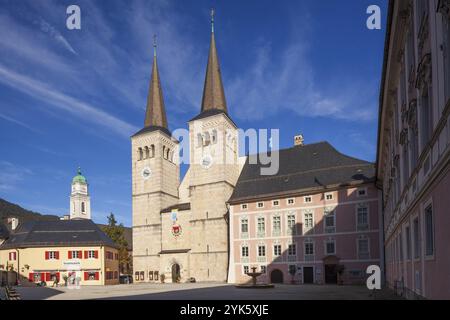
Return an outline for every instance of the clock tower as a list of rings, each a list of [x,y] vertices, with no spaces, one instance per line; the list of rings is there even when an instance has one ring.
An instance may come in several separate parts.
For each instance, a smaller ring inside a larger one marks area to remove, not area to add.
[[[144,128],[131,137],[132,157],[132,181],[133,265],[134,269],[147,273],[151,271],[160,269],[159,255],[161,250],[161,210],[178,203],[179,172],[178,155],[178,141],[172,137],[168,127],[161,84],[157,62],[156,49],[156,44],[154,44],[154,51],[152,71],[147,101]],[[141,278],[147,280],[147,275]]]
[[[226,204],[234,189],[239,175],[238,154],[238,130],[228,113],[224,91],[214,33],[214,11],[212,11],[210,47],[203,92],[201,110],[199,114],[189,121],[190,149],[190,174],[189,189],[191,200],[191,255],[195,255],[195,259],[191,259],[191,277],[205,281],[225,281],[227,277],[228,247],[228,210]]]
[[[70,219],[91,219],[90,201],[90,197],[88,191],[88,184],[86,178],[81,174],[81,170],[79,167],[78,170],[77,175],[73,178],[71,187],[70,206]]]

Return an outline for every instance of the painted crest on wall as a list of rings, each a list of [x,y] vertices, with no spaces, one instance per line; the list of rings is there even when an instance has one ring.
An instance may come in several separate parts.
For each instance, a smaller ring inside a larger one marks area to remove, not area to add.
[[[178,211],[179,210],[175,209],[171,211],[171,216],[172,224],[172,234],[176,237],[182,234],[182,230],[181,226],[177,223],[178,218],[177,213],[178,215]]]
[[[172,234],[176,237],[181,235],[182,231],[182,229],[180,225],[175,222],[174,223],[172,226]]]

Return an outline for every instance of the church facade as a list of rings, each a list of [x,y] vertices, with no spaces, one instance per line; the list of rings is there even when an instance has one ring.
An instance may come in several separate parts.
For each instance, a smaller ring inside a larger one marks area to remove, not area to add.
[[[249,159],[238,155],[238,129],[229,115],[222,81],[213,27],[200,113],[189,121],[189,169],[180,182],[180,143],[169,131],[155,49],[145,117],[144,128],[131,137],[132,155],[133,255],[134,282],[185,282],[195,277],[195,281],[245,282],[251,279],[246,275],[253,267],[267,274],[260,278],[264,281],[291,283],[290,273],[294,274],[295,283],[336,283],[339,269],[346,268],[345,283],[361,282],[364,278],[366,266],[380,263],[380,227],[378,203],[379,194],[375,187],[374,164],[349,157],[338,152],[328,143],[303,145],[303,136],[295,136],[295,147],[279,151],[279,172],[272,176],[261,176],[262,168],[259,164],[249,163]],[[310,213],[314,215],[307,231],[304,220]],[[310,197],[311,203],[300,201],[305,197]]]
[[[233,192],[239,173],[237,141],[237,128],[228,113],[221,75],[213,28],[200,113],[189,121],[190,167],[180,183],[179,142],[173,138],[168,126],[155,48],[144,128],[131,137],[132,151],[132,194],[133,216],[133,263],[136,282],[160,281],[162,274],[166,282],[175,282],[193,278],[197,281],[226,281],[228,269],[228,231],[227,202]]]

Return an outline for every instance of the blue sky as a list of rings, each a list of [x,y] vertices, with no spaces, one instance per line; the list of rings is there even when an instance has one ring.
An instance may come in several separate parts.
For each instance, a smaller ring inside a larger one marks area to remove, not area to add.
[[[121,1],[1,0],[0,15],[0,197],[41,213],[62,215],[68,212],[71,180],[79,164],[90,185],[93,219],[102,224],[111,210],[124,225],[131,225],[131,173],[130,136],[143,126],[146,97],[151,68],[153,34],[158,34],[158,59],[170,129],[187,127],[187,121],[199,113],[210,37],[209,11],[212,6],[216,8],[215,31],[225,90],[230,115],[240,128],[279,128],[281,148],[292,146],[294,134],[303,133],[306,143],[327,140],[341,152],[370,161],[375,161],[378,99],[386,20],[387,0],[318,1],[280,0],[213,1],[207,0],[176,1],[162,0]],[[67,30],[66,25],[66,7],[72,4],[80,5],[82,15],[81,30]],[[367,7],[374,3],[382,8],[382,30],[366,29]]]

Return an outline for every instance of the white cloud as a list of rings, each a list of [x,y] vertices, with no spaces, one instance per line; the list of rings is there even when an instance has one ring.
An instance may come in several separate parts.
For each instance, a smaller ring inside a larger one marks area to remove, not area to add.
[[[78,55],[78,54],[64,36],[54,27],[49,23],[43,19],[41,18],[39,21],[40,30],[45,33],[47,34],[61,44],[68,50],[72,53],[76,55]]]
[[[296,41],[287,47],[277,56],[272,53],[270,43],[264,41],[263,45],[256,46],[254,53],[255,58],[253,63],[239,75],[229,80],[227,94],[232,106],[240,106],[236,111],[238,117],[244,119],[262,119],[281,112],[285,109],[292,110],[301,116],[312,117],[326,117],[349,120],[372,120],[375,116],[373,112],[374,108],[368,108],[367,103],[373,97],[367,94],[372,88],[357,80],[338,83],[329,92],[316,82],[314,68],[307,55],[307,41]],[[337,81],[331,77],[328,81]]]
[[[51,87],[46,84],[15,72],[0,64],[0,82],[44,102],[85,121],[89,122],[108,129],[128,139],[130,135],[138,130],[138,128],[107,113],[98,108],[60,92]]]
[[[40,133],[40,131],[34,128],[23,122],[13,118],[13,117],[8,116],[0,113],[0,118],[4,119],[5,120],[15,124],[32,131],[38,133]]]
[[[5,161],[0,161],[0,191],[9,191],[14,190],[19,186],[20,182],[24,180],[26,176],[34,173],[28,168],[24,167]]]

